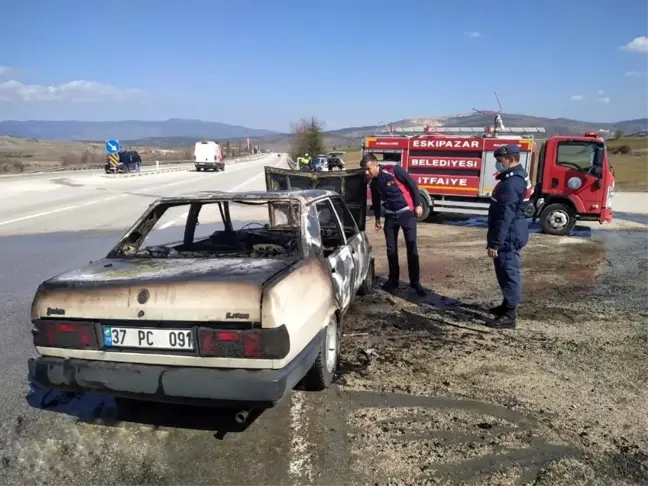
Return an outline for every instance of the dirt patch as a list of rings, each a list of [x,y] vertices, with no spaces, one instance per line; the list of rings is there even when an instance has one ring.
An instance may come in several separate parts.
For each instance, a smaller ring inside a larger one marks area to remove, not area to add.
[[[350,418],[359,455],[377,458],[371,463],[386,465],[376,476],[361,470],[376,484],[469,484],[492,485],[527,484],[648,484],[648,349],[647,268],[648,240],[645,232],[597,232],[593,238],[558,238],[536,233],[523,253],[524,294],[516,331],[493,331],[482,325],[489,318],[484,309],[501,301],[491,262],[484,254],[485,229],[424,223],[418,227],[423,283],[433,292],[423,299],[404,288],[391,295],[378,290],[358,302],[346,317],[342,367],[338,382],[349,390],[367,390],[459,400],[470,400],[523,414],[525,418],[506,422],[488,415],[486,406],[468,411],[461,407],[443,411],[428,403],[428,409],[404,407],[362,408]],[[383,234],[370,232],[377,258],[376,273],[383,276],[386,271]],[[406,255],[401,253],[401,271],[406,272]]]

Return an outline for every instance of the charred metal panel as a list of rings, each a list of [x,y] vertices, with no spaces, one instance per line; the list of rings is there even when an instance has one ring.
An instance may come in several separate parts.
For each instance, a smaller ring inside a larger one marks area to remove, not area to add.
[[[311,203],[305,216],[305,223],[306,231],[304,232],[306,247],[316,255],[321,255],[322,249],[321,230],[316,205]]]
[[[342,247],[327,258],[332,269],[331,276],[333,283],[339,308],[344,310],[350,305],[351,301],[355,294],[354,283],[354,279],[355,265],[352,253],[349,245]]]
[[[366,194],[367,186],[365,173],[362,169],[343,171],[321,172],[303,172],[266,166],[265,168],[266,186],[268,191],[283,191],[317,189],[335,192],[341,196],[349,208],[361,231],[365,230],[366,208]]]
[[[102,259],[79,269],[64,273],[43,283],[43,288],[89,288],[112,286],[132,285],[135,281],[139,285],[157,283],[172,283],[192,281],[219,281],[256,283],[260,284],[296,261],[297,257],[276,259],[266,258],[144,258]]]

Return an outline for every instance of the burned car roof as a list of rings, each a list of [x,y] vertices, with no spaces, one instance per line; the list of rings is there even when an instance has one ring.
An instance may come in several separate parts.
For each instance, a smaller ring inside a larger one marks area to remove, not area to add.
[[[303,203],[307,203],[318,198],[327,197],[340,196],[336,192],[328,190],[318,189],[309,189],[305,190],[275,191],[270,192],[262,191],[229,192],[223,191],[204,191],[185,194],[174,196],[169,196],[158,198],[154,203],[196,202],[205,201],[226,201],[249,200],[265,200],[296,199]]]

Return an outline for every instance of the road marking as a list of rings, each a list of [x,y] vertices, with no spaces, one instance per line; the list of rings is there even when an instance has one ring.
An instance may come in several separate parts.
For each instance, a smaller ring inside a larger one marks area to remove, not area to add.
[[[120,194],[101,199],[46,211],[4,221],[0,221],[0,226],[15,223],[62,212],[104,202],[110,201],[118,198],[130,196],[130,194]],[[138,192],[149,192],[164,187],[168,187],[195,181],[196,179],[192,177],[190,179],[172,182],[139,190]],[[232,188],[229,192],[234,192],[240,188],[265,175],[263,172]],[[275,168],[284,161],[282,159],[279,163],[273,164]],[[258,161],[249,161],[253,163]],[[260,159],[259,162],[263,160],[264,159]]]
[[[31,219],[52,214],[69,210],[79,208],[78,204],[73,206],[69,206],[39,213],[34,214],[10,220],[0,222],[0,226],[13,223]]]
[[[304,392],[293,392],[291,399],[290,419],[291,435],[291,443],[289,457],[289,474],[292,476],[294,485],[309,484],[312,482],[312,465],[310,451],[316,450],[314,446],[307,440],[305,428],[306,415],[304,409]]]
[[[175,220],[172,220],[162,225],[161,227],[157,228],[157,230],[162,230],[171,227],[175,222]],[[189,212],[185,213],[178,218],[178,221],[182,221],[184,218],[185,222],[187,217],[188,217],[188,213]]]

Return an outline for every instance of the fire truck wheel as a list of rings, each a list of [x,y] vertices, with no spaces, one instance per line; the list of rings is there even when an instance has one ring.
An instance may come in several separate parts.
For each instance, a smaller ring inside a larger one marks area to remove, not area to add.
[[[421,201],[422,211],[423,209],[421,216],[417,218],[417,222],[422,222],[426,220],[430,215],[430,206],[426,199],[422,196],[421,197]]]
[[[543,232],[554,235],[564,236],[570,234],[576,223],[576,215],[573,209],[568,205],[561,203],[553,203],[544,208],[540,215],[540,224]]]

